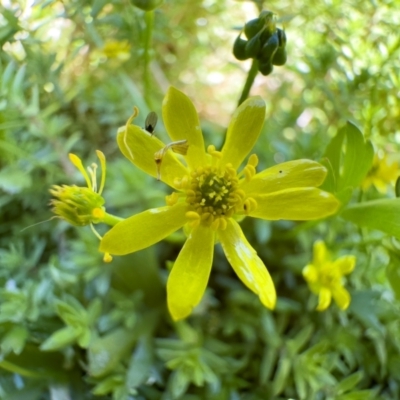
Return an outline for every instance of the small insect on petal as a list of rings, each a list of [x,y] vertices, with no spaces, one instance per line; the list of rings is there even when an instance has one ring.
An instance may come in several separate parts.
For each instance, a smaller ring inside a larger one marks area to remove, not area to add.
[[[189,145],[186,139],[185,140],[181,140],[172,142],[168,144],[162,148],[154,154],[154,159],[156,163],[157,171],[157,180],[161,180],[161,166],[162,160],[166,152],[171,148],[173,152],[178,153],[176,154],[186,155]]]
[[[147,116],[145,120],[145,130],[151,134],[153,134],[154,131],[158,120],[158,116],[157,115],[154,111],[151,111]]]

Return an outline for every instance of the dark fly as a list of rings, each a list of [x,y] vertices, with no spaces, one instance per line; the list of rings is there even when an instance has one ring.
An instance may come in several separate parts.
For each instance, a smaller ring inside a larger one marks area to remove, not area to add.
[[[151,134],[153,134],[154,131],[158,120],[157,114],[153,111],[151,111],[147,116],[145,120],[145,130]]]

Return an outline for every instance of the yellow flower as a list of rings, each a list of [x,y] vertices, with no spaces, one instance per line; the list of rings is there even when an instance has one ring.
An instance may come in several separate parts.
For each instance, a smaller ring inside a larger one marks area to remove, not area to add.
[[[118,59],[122,61],[127,61],[130,57],[130,50],[131,46],[129,42],[126,40],[121,41],[113,40],[107,40],[102,50],[102,52],[107,58],[112,59]]]
[[[322,218],[333,214],[340,205],[334,196],[317,188],[323,181],[326,175],[326,169],[318,163],[310,160],[300,160],[283,163],[256,174],[257,157],[252,155],[241,172],[236,172],[256,142],[265,119],[265,102],[259,97],[250,98],[241,104],[234,114],[228,129],[225,144],[220,152],[210,145],[206,152],[197,113],[190,98],[171,86],[163,102],[162,113],[165,126],[173,143],[187,140],[188,148],[184,163],[171,151],[165,151],[161,166],[161,179],[175,190],[167,199],[167,206],[148,210],[120,222],[104,236],[99,249],[117,255],[122,255],[137,251],[152,245],[185,226],[188,237],[174,265],[167,282],[167,299],[169,310],[174,320],[185,318],[200,301],[206,288],[210,273],[215,241],[219,240],[229,262],[238,276],[246,286],[258,295],[263,305],[271,309],[275,307],[276,297],[274,285],[265,265],[246,239],[236,220],[247,216],[270,220],[288,219],[295,220],[309,220]],[[158,154],[166,145],[137,125],[130,125],[132,117],[125,127],[120,128],[117,140],[122,153],[135,165],[154,177],[159,176],[154,160],[154,154]]]
[[[388,185],[396,180],[399,174],[398,170],[398,166],[396,162],[389,164],[386,156],[382,157],[375,155],[372,167],[365,178],[362,184],[362,189],[367,190],[370,186],[374,185],[377,190],[382,194],[386,194],[387,192]]]
[[[347,309],[351,300],[349,292],[343,287],[343,276],[352,272],[355,266],[356,260],[356,256],[345,256],[341,257],[335,261],[332,261],[323,241],[317,241],[314,245],[313,263],[307,265],[303,270],[303,275],[309,286],[310,290],[314,293],[319,295],[319,302],[316,310],[322,311],[328,308],[333,297],[337,305],[343,310]]]

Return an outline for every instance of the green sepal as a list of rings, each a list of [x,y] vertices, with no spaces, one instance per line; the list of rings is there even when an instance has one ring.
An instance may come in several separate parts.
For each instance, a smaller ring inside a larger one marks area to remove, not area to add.
[[[341,214],[343,218],[360,226],[379,230],[400,239],[400,220],[398,217],[400,214],[400,199],[395,199],[386,199],[370,201],[350,206],[343,210]]]
[[[241,38],[241,34],[239,34],[239,35],[236,39],[233,46],[233,54],[237,60],[245,60],[249,58],[246,53],[246,45],[249,42]]]

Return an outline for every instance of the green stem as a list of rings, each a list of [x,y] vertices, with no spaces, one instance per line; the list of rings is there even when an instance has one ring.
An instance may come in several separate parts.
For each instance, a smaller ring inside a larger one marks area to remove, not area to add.
[[[253,58],[252,64],[250,69],[244,86],[242,92],[241,96],[238,102],[238,106],[244,101],[248,98],[251,88],[254,82],[256,76],[258,72],[258,60],[254,59]]]
[[[154,24],[154,11],[149,11],[145,13],[145,18],[146,28],[145,32],[144,55],[144,96],[148,106],[151,108],[151,95],[150,97],[151,89],[151,75],[150,70],[151,54],[152,36]]]
[[[113,226],[125,219],[106,213],[102,221],[102,223],[104,223],[108,225]]]

